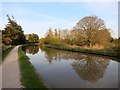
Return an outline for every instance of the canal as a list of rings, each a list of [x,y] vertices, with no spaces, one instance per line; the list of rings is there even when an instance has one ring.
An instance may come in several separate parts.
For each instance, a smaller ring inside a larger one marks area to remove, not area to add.
[[[118,88],[118,66],[119,62],[118,62],[112,58],[113,59],[106,57],[93,55],[76,52],[61,50],[53,49],[51,48],[41,47],[37,45],[32,46],[32,45],[30,46],[24,46],[23,49],[26,53],[26,54],[30,59],[30,61],[40,76],[50,88]]]

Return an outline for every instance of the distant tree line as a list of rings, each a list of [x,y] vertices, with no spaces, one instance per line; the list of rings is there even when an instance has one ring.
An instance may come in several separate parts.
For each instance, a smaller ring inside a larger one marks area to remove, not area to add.
[[[2,43],[7,44],[17,45],[20,44],[36,43],[51,44],[60,44],[62,43],[70,45],[83,46],[91,47],[95,46],[103,48],[107,48],[111,46],[115,47],[119,46],[120,41],[120,37],[119,39],[116,39],[112,38],[109,28],[106,28],[104,21],[96,16],[87,16],[83,18],[79,21],[76,24],[73,28],[69,30],[70,29],[55,29],[49,28],[47,33],[46,33],[45,37],[39,40],[39,36],[38,35],[33,33],[31,34],[24,34],[24,32],[22,28],[16,21],[13,16],[11,19],[7,14],[8,19],[8,23],[7,24],[3,30],[1,30],[2,36]]]
[[[42,39],[41,42],[42,40],[45,44],[58,43],[63,43],[71,45],[83,46],[87,46],[89,47],[97,45],[97,46],[102,47],[109,47],[109,45],[113,38],[112,37],[110,33],[110,29],[106,28],[106,27],[103,20],[99,18],[96,16],[87,16],[83,18],[76,24],[77,25],[70,30],[66,29],[65,30],[55,29],[52,30],[50,27],[48,31],[46,34],[45,38]]]

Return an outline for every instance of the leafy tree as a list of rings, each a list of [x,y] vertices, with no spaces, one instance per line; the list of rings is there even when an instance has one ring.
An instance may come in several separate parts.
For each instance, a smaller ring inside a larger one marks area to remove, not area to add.
[[[38,43],[39,41],[39,36],[38,35],[33,33],[34,34],[26,34],[26,40],[30,43]]]
[[[25,38],[24,33],[21,26],[18,24],[17,23],[14,19],[14,17],[12,17],[12,20],[7,14],[8,19],[8,23],[4,29],[3,31],[2,29],[2,37],[5,38],[10,38],[12,41],[11,45],[12,44],[21,44],[25,43]]]

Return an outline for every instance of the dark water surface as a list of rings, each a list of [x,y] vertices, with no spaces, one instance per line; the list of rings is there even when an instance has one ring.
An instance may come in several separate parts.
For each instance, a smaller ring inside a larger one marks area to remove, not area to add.
[[[36,45],[37,46],[27,46],[23,47],[23,49],[26,53],[27,55],[30,59],[30,61],[35,68],[39,74],[49,87],[54,88],[117,88],[118,86],[118,66],[119,62],[117,62],[114,60],[107,57],[98,56],[94,55],[87,55],[82,53],[69,51],[59,50],[50,48],[40,47]]]

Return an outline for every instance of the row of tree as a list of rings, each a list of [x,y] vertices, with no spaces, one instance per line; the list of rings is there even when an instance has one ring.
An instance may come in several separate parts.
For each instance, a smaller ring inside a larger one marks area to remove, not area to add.
[[[88,16],[86,17],[85,17],[78,22],[75,27],[70,30],[66,29],[66,30],[55,29],[53,30],[50,28],[46,34],[46,35],[43,41],[44,41],[45,44],[56,43],[61,42],[59,43],[64,43],[73,45],[82,46],[90,46],[99,45],[105,47],[109,46],[108,43],[109,45],[112,39],[110,32],[111,31],[107,28],[106,27],[104,23],[104,21],[99,18],[95,16]]]
[[[4,29],[2,31],[2,42],[5,44],[10,44],[15,45],[29,43],[35,43],[39,42],[39,36],[36,34],[29,34],[25,35],[23,29],[22,31],[22,27],[15,21],[14,17],[10,18],[7,14],[8,20],[8,22]]]
[[[96,16],[87,16],[83,18],[76,24],[76,26],[69,30],[67,29],[62,30],[60,29],[55,29],[49,28],[49,29],[44,38],[41,39],[41,42],[45,44],[58,43],[63,43],[72,45],[83,46],[89,46],[89,47],[97,45],[100,46],[105,47],[109,47],[110,42],[112,42],[116,43],[118,39],[115,41],[112,37],[109,29],[107,28],[106,27],[104,21]],[[39,37],[38,35],[33,33],[34,34],[26,34],[25,36],[23,29],[22,31],[22,27],[15,21],[14,17],[10,18],[7,14],[8,19],[8,23],[7,24],[3,30],[1,30],[2,34],[2,42],[6,44],[17,44],[34,43],[38,43],[39,41]]]

